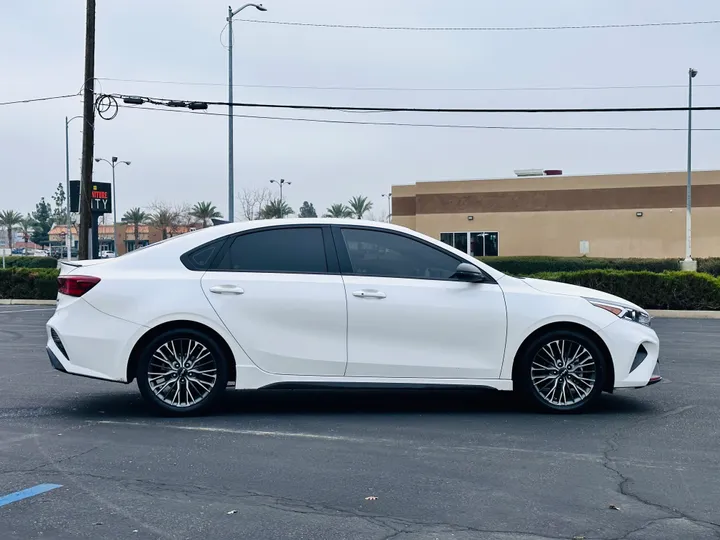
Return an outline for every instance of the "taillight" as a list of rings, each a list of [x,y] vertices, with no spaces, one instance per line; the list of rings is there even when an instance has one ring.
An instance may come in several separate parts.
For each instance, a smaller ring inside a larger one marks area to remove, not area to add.
[[[58,290],[60,294],[76,297],[80,297],[91,289],[100,282],[100,278],[93,276],[80,276],[69,275],[58,277]]]

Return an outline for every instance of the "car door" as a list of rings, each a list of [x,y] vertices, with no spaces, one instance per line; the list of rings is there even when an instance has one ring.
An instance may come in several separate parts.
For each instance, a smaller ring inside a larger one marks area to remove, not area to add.
[[[506,334],[506,308],[502,289],[488,276],[488,282],[478,283],[462,282],[452,277],[459,263],[466,262],[447,251],[409,235],[386,229],[349,226],[335,226],[333,233],[347,295],[348,321],[348,354],[347,377],[368,377],[468,379],[499,378],[504,353]]]
[[[245,232],[229,240],[225,253],[213,269],[206,272],[201,280],[204,293],[222,321],[252,361],[264,371],[277,374],[328,376],[343,376],[347,358],[346,343],[347,323],[345,289],[340,275],[329,228],[318,226],[274,226]],[[327,258],[326,245],[332,256]]]

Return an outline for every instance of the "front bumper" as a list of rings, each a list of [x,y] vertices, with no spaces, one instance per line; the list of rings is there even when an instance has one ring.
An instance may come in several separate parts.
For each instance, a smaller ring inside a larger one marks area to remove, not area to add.
[[[637,388],[660,382],[661,378],[658,369],[659,347],[659,340],[656,333],[652,328],[633,322],[619,319],[602,330],[603,338],[611,354],[615,373],[614,388]]]
[[[663,379],[659,372],[659,359],[656,363],[655,367],[647,385],[652,385],[661,382]]]

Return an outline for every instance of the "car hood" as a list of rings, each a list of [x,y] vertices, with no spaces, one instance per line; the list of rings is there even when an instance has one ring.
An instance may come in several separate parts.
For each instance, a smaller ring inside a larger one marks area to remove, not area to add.
[[[562,295],[582,297],[590,299],[600,300],[622,305],[634,309],[645,311],[639,306],[629,301],[617,296],[593,289],[565,283],[531,278],[524,278],[523,281],[531,287],[539,291],[550,294],[558,294]]]

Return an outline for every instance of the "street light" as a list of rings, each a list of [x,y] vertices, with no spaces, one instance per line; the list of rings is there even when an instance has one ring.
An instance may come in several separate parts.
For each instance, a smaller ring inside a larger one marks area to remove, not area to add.
[[[688,133],[687,156],[687,177],[686,200],[686,251],[685,258],[682,264],[683,269],[693,271],[697,269],[697,263],[691,259],[691,197],[692,175],[692,163],[691,159],[692,139],[692,80],[698,74],[697,70],[690,68],[688,72]]]
[[[66,215],[66,239],[67,260],[71,261],[71,248],[72,242],[70,202],[70,192],[69,153],[69,124],[74,120],[82,117],[81,115],[70,118],[65,117],[65,140],[66,162],[66,204],[67,208]]]
[[[290,185],[293,183],[289,181],[285,181],[284,179],[276,180],[272,179],[271,181],[270,179],[270,183],[276,183],[279,185],[280,191],[280,202],[282,205],[283,197],[283,185],[288,184],[286,185]]]
[[[391,209],[391,205],[392,193],[386,193],[388,194],[383,193],[382,196],[383,198],[387,197],[388,203],[388,214],[387,218],[389,224],[390,223],[392,214]]]
[[[234,123],[233,110],[233,58],[232,54],[233,44],[233,32],[232,28],[233,17],[243,10],[249,7],[253,7],[260,11],[268,11],[260,4],[248,3],[234,11],[231,6],[228,6],[228,15],[227,19],[228,27],[228,125],[228,222],[234,222],[234,150],[233,127]]]
[[[122,163],[130,167],[131,161],[118,161],[118,157],[112,156],[110,161],[104,158],[94,158],[97,163],[104,161],[110,165],[112,169],[112,195],[113,199],[112,203],[113,209],[113,224],[114,254],[117,258],[117,246],[118,242],[117,233],[117,204],[115,182],[115,168],[118,163]]]

